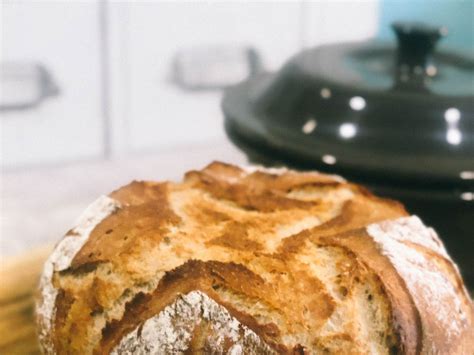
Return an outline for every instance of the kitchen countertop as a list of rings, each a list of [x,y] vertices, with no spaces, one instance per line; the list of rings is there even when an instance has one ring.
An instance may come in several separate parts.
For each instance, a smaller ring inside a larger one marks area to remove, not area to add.
[[[223,140],[200,145],[182,146],[157,152],[123,157],[114,159],[72,163],[60,166],[40,167],[2,172],[0,187],[1,200],[0,211],[0,256],[4,258],[22,253],[30,249],[58,241],[64,233],[72,227],[75,220],[85,208],[90,203],[102,194],[106,194],[133,180],[180,180],[185,171],[203,167],[214,160],[219,160],[243,165],[247,162],[246,157],[227,141]]]

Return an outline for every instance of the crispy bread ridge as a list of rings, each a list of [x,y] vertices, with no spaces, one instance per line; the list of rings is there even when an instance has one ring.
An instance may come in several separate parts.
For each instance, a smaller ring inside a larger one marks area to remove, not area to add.
[[[457,270],[436,235],[407,213],[399,203],[376,197],[361,187],[330,175],[279,170],[245,169],[216,161],[202,170],[188,172],[181,183],[134,182],[110,194],[114,208],[97,220],[87,238],[81,237],[81,248],[60,268],[49,267],[42,282],[37,309],[44,310],[46,297],[52,310],[38,312],[38,324],[44,353],[88,353],[105,354],[130,350],[146,352],[146,339],[153,335],[169,351],[195,353],[337,353],[364,354],[417,353],[463,354],[473,347],[473,306]],[[436,298],[427,282],[435,283],[442,292]],[[70,232],[64,240],[74,238]]]

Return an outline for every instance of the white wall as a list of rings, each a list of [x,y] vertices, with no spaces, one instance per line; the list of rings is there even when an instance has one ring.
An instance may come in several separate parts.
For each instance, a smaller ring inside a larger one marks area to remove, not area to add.
[[[101,8],[99,1],[79,2],[10,2],[4,5],[2,19],[3,38],[2,59],[21,59],[42,61],[50,68],[62,90],[61,96],[45,101],[38,109],[1,115],[2,165],[8,167],[66,161],[102,156],[104,149],[103,123],[105,114],[110,120],[110,148],[114,155],[162,149],[190,143],[218,142],[225,139],[219,104],[220,92],[185,92],[169,82],[170,62],[179,49],[210,45],[252,45],[260,52],[268,69],[277,70],[286,59],[304,47],[335,41],[363,39],[375,35],[378,9],[376,0],[365,1],[271,2],[109,2]],[[101,71],[101,60],[107,60],[107,70]],[[106,97],[101,95],[105,87]],[[100,14],[105,15],[100,23]]]

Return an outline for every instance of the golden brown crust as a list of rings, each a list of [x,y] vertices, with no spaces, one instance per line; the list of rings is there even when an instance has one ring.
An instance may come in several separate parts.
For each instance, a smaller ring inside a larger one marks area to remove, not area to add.
[[[188,172],[183,183],[134,182],[109,195],[122,206],[96,226],[67,269],[54,273],[53,284],[59,291],[55,301],[53,336],[55,350],[60,353],[109,353],[130,333],[174,303],[179,296],[198,290],[226,309],[238,322],[252,331],[275,351],[281,353],[335,352],[344,353],[389,353],[395,351],[410,354],[426,352],[426,326],[440,339],[444,339],[434,321],[426,323],[426,314],[437,311],[420,306],[420,294],[414,291],[381,242],[366,230],[367,225],[409,216],[398,202],[375,197],[364,189],[331,176],[315,173],[248,171],[228,164],[213,163],[203,170]],[[462,327],[440,351],[454,354],[468,348],[472,322],[472,303],[465,293],[460,275],[446,255],[407,239],[403,244],[428,259],[433,270],[443,275],[445,281],[455,289],[463,312],[468,314]],[[194,327],[189,338],[188,351],[197,352],[209,347],[206,338],[214,329],[211,323],[205,320]],[[233,337],[224,337],[221,345],[225,352],[237,343]]]
[[[122,259],[126,258],[127,254],[139,253],[141,248],[148,243],[159,243],[166,233],[168,227],[180,223],[180,218],[172,211],[168,203],[167,194],[167,183],[159,183],[133,182],[132,183],[114,192],[110,196],[126,206],[102,221],[92,232],[87,242],[73,260],[71,265],[73,269],[86,264],[106,261],[119,264]]]

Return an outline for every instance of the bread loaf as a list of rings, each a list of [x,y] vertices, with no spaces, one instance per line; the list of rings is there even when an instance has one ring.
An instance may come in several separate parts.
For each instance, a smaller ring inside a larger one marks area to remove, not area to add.
[[[94,202],[59,243],[45,265],[39,288],[37,316],[39,338],[44,354],[59,354],[265,354],[286,353],[309,354],[473,354],[473,306],[459,273],[436,234],[397,202],[376,197],[361,187],[347,182],[340,178],[313,172],[303,173],[281,169],[246,169],[222,163],[213,163],[202,170],[188,172],[182,182],[133,182]]]

